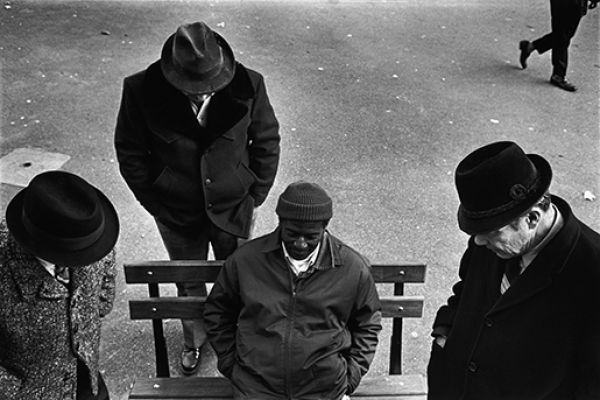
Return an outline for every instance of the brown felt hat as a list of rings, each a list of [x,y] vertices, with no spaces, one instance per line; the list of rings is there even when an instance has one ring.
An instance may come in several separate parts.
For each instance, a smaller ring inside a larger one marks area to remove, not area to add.
[[[194,23],[181,25],[174,34],[169,37],[163,46],[160,65],[164,76],[177,89],[196,94],[213,93],[223,88],[232,80],[235,70],[235,60],[232,50],[225,40],[220,35],[213,31],[203,22]]]
[[[101,259],[111,251],[117,240],[119,232],[119,223],[117,214],[112,204],[104,194],[81,178],[73,174],[62,171],[48,171],[35,176],[26,188],[22,189],[9,203],[6,210],[6,222],[9,230],[17,242],[35,256],[56,264],[71,265],[87,265]]]
[[[460,229],[471,235],[489,232],[499,228],[509,223],[531,207],[540,199],[549,188],[552,177],[552,171],[548,162],[541,156],[534,154],[525,154],[522,148],[513,142],[503,141],[489,144],[474,151],[459,163],[455,173],[455,181],[460,201],[458,213],[458,220]]]

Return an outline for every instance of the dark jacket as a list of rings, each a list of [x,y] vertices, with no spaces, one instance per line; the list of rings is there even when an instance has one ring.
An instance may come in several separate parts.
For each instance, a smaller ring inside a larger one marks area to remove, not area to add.
[[[103,259],[91,265],[71,270],[71,291],[60,283],[28,252],[15,242],[4,223],[0,223],[0,400],[72,400],[76,398],[77,366],[78,357],[89,369],[92,390],[96,394],[98,387],[99,353],[101,318],[111,311],[115,294],[115,252],[111,252]]]
[[[541,400],[600,399],[600,236],[576,218],[565,201],[553,196],[552,200],[563,216],[565,224],[556,235],[541,251],[515,283],[500,297],[499,289],[505,263],[487,248],[475,245],[472,238],[462,259],[459,272],[460,280],[453,288],[454,295],[438,311],[433,328],[446,327],[450,329],[445,347],[441,348],[434,343],[428,369],[429,399]]]
[[[201,226],[207,217],[220,229],[240,237],[248,237],[253,208],[263,203],[273,183],[278,166],[280,137],[278,133],[278,123],[268,99],[262,76],[238,63],[233,80],[227,87],[214,95],[208,108],[207,127],[200,126],[186,97],[166,81],[160,69],[160,64],[156,62],[143,71],[125,79],[121,105],[116,126],[115,143],[121,174],[139,202],[159,221],[173,228]]]
[[[209,296],[204,314],[208,337],[218,356],[218,369],[234,383],[237,399],[319,399],[336,400],[355,389],[372,361],[381,327],[381,307],[368,262],[363,257],[331,235],[327,235],[318,263],[322,268],[304,278],[296,278],[284,259],[279,230],[247,243],[236,251],[226,262]]]

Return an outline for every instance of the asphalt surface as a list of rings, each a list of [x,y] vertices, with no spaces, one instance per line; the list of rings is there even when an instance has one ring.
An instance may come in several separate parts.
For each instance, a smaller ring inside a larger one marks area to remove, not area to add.
[[[424,317],[404,324],[404,371],[425,374],[430,342],[429,333],[435,311],[449,295],[468,236],[458,232],[455,215],[459,203],[452,184],[455,165],[472,149],[496,140],[515,140],[528,152],[543,154],[555,169],[551,190],[569,201],[577,215],[598,231],[600,224],[598,201],[584,200],[585,190],[599,196],[599,30],[596,10],[584,18],[571,45],[569,79],[580,87],[579,93],[567,93],[549,85],[550,55],[532,55],[527,71],[519,68],[517,42],[546,33],[550,25],[548,1],[489,0],[391,1],[237,1],[203,2],[85,1],[4,1],[0,13],[1,157],[18,148],[34,147],[71,156],[62,169],[78,173],[109,195],[121,215],[122,232],[118,246],[119,262],[167,258],[152,220],[136,201],[120,177],[112,142],[123,77],[145,68],[159,57],[162,44],[180,23],[203,20],[228,39],[239,61],[265,74],[268,92],[281,124],[282,156],[278,178],[266,204],[261,208],[254,235],[264,234],[275,228],[274,201],[288,183],[300,179],[317,181],[332,194],[335,208],[330,230],[375,262],[423,262],[429,266],[425,287],[407,288],[406,293],[426,295]],[[124,399],[135,376],[153,376],[154,368],[150,323],[129,321],[127,299],[147,293],[144,287],[127,287],[120,275],[115,308],[103,326],[102,365],[113,399]],[[175,357],[180,345],[178,321],[166,324],[174,374],[178,374]],[[387,371],[386,335],[370,373],[377,374]],[[200,374],[216,375],[214,355],[206,348]],[[19,187],[2,184],[2,208]]]

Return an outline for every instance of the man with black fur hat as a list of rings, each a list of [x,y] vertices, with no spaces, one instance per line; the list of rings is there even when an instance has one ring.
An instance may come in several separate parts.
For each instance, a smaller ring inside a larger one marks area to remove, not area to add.
[[[552,173],[549,163],[539,155],[526,153],[514,142],[497,142],[475,150],[459,163],[455,176],[460,203],[458,218],[460,229],[471,236],[459,268],[460,281],[453,286],[453,294],[439,310],[433,325],[434,342],[428,369],[429,399],[540,399],[600,399],[600,235],[578,220],[564,200],[549,193]]]
[[[328,232],[326,228],[332,215],[332,200],[320,186],[305,182],[297,182],[288,186],[279,199],[276,210],[280,224],[274,232],[245,244],[228,258],[208,298],[204,313],[209,339],[218,356],[218,368],[233,384],[235,399],[317,399],[340,400],[353,392],[372,362],[381,328],[381,306],[367,260]]]
[[[280,138],[277,121],[269,101],[262,76],[236,61],[228,42],[202,22],[181,25],[163,46],[161,58],[146,69],[125,79],[121,105],[116,126],[115,143],[121,174],[139,202],[155,219],[163,241],[171,259],[206,259],[210,242],[216,259],[224,259],[237,248],[238,239],[249,237],[254,211],[264,202],[273,183],[278,166]],[[199,320],[183,320],[183,350],[181,354],[181,366],[184,374],[194,374],[200,363],[200,349],[207,339],[203,322]],[[205,282],[178,284],[178,295],[183,296],[206,296]]]
[[[9,202],[6,211],[6,219],[0,223],[0,400],[108,400],[109,394],[98,369],[101,319],[111,311],[115,294],[115,252],[113,248],[118,238],[119,224],[117,213],[106,196],[78,176],[63,171],[50,171],[38,175]]]

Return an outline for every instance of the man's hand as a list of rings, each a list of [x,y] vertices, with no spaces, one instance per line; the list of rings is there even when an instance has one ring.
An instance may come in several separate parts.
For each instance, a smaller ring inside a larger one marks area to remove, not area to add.
[[[348,395],[344,395],[342,399],[343,400],[350,400],[350,397]]]
[[[435,340],[436,344],[442,348],[444,348],[446,341],[446,336],[439,336],[435,338]]]
[[[593,9],[597,7],[598,3],[600,0],[590,0],[588,8],[591,9]]]

